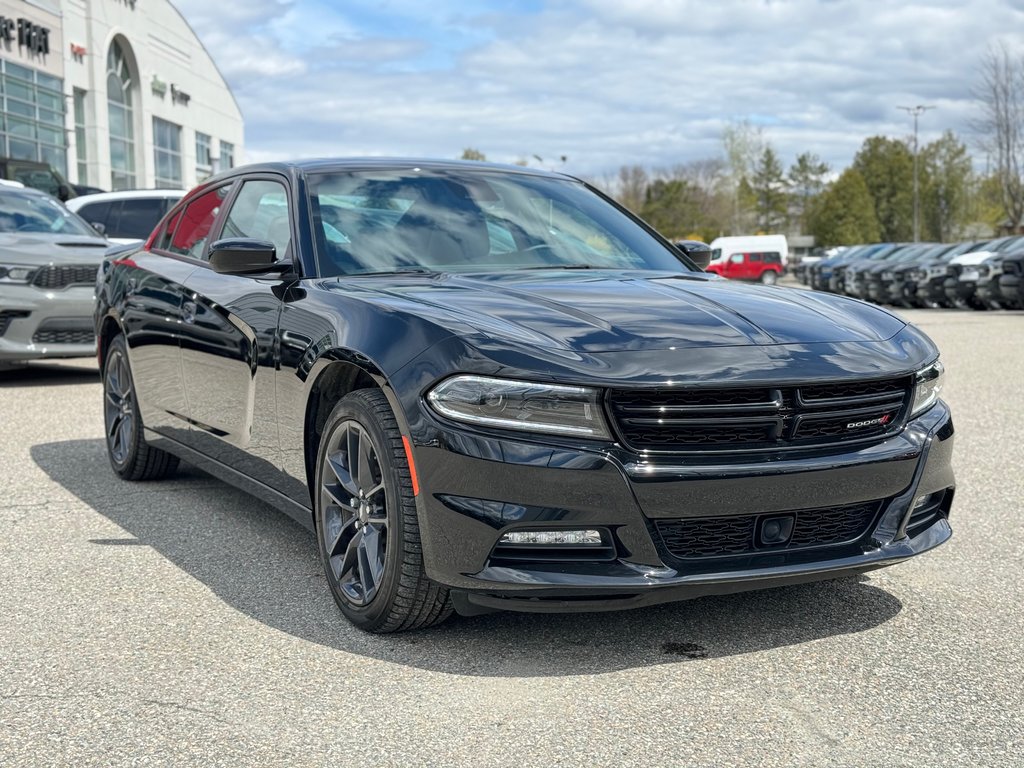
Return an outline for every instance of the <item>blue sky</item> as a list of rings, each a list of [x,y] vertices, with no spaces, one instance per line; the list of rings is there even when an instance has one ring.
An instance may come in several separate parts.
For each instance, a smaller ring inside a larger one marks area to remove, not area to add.
[[[245,114],[247,160],[334,155],[405,155],[454,158],[471,145],[501,163],[521,159],[599,179],[626,163],[664,167],[720,155],[722,128],[740,119],[757,123],[788,164],[800,151],[812,151],[842,169],[867,135],[908,136],[910,121],[897,105],[936,105],[921,121],[921,139],[926,142],[949,127],[969,139],[978,63],[987,46],[997,41],[1024,48],[1024,2],[1017,0],[886,2],[877,0],[464,0],[458,2],[399,0],[351,0],[342,4],[315,0],[248,0],[244,3],[176,0],[232,86]]]

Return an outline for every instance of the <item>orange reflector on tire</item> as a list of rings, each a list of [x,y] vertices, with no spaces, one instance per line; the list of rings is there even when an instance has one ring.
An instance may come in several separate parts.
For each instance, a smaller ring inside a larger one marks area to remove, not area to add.
[[[417,474],[413,458],[410,441],[404,434],[402,439],[406,457],[409,468],[414,496],[419,496],[419,486]]]

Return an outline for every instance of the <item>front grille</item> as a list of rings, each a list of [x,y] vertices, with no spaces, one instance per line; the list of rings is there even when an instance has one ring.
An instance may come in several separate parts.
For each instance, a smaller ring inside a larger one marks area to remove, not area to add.
[[[900,425],[911,390],[910,377],[888,380],[805,385],[801,387],[763,387],[751,388],[610,390],[609,408],[623,443],[635,450],[669,452],[740,451],[812,446],[878,437],[896,430]]]
[[[34,273],[32,283],[35,287],[47,289],[59,289],[74,285],[95,285],[98,269],[98,265],[51,265],[39,269]]]
[[[655,525],[665,548],[673,556],[684,559],[728,557],[842,544],[856,541],[867,534],[878,513],[881,502],[873,501],[859,504],[825,508],[740,516],[662,520],[656,521]],[[756,539],[757,523],[760,517],[777,517],[791,514],[794,519],[793,531],[788,542],[779,546],[759,547]]]
[[[92,344],[95,340],[94,332],[90,330],[74,329],[49,329],[36,331],[32,338],[34,343],[43,344]]]

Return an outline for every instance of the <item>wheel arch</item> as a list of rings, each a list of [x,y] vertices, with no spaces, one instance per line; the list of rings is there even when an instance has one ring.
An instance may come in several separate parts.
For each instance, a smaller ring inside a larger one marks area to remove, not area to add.
[[[119,321],[115,315],[111,313],[103,317],[100,323],[96,339],[97,349],[97,360],[102,371],[110,344],[117,335],[123,334],[123,329]]]
[[[388,400],[403,436],[409,434],[408,423],[400,402],[393,390],[388,378],[374,361],[363,354],[341,348],[335,348],[324,353],[311,368],[307,381],[307,392],[303,434],[303,440],[306,480],[310,495],[311,508],[316,509],[313,494],[315,483],[316,461],[324,426],[330,414],[338,402],[349,393],[364,388],[380,389]]]

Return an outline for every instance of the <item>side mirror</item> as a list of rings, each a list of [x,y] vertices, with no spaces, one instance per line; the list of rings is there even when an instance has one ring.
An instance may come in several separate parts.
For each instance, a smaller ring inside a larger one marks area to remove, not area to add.
[[[709,246],[703,242],[690,240],[684,240],[675,242],[676,247],[702,270],[706,270],[712,259],[712,252]]]
[[[60,184],[57,188],[57,196],[60,201],[65,202],[72,197],[72,193],[68,186],[64,184]]]
[[[92,221],[94,222],[89,222],[91,226],[98,234],[102,235],[106,235],[106,228],[104,223],[96,221]]]
[[[210,266],[214,271],[222,274],[243,275],[264,274],[270,272],[282,272],[290,269],[292,263],[285,261],[276,261],[276,247],[271,241],[247,238],[232,238],[217,241],[212,245],[209,260]]]

